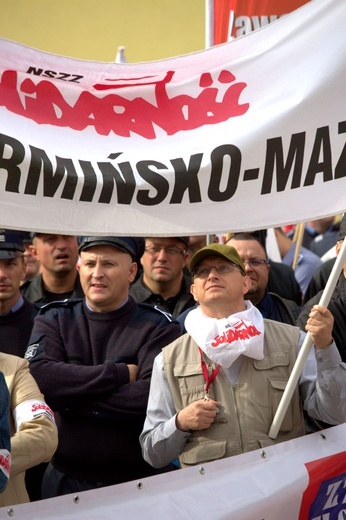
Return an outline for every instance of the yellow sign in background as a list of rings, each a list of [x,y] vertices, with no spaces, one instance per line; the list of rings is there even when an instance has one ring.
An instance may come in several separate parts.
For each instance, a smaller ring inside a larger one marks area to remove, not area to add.
[[[31,0],[0,0],[0,36],[40,50],[81,59],[110,62],[115,60],[119,46],[124,46],[126,59],[130,62],[153,61],[201,50],[205,48],[205,0]]]

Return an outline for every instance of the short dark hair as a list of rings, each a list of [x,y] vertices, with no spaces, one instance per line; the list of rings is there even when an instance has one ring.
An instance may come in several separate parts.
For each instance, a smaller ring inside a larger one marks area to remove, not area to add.
[[[236,232],[238,233],[234,233],[227,241],[226,244],[231,240],[233,239],[237,241],[255,241],[260,245],[263,250],[265,254],[266,259],[268,259],[266,248],[259,236],[255,234],[248,232]]]

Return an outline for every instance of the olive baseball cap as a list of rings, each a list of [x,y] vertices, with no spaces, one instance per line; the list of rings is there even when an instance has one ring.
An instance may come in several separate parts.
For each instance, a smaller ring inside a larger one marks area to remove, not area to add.
[[[204,247],[198,251],[194,254],[190,261],[190,270],[192,274],[197,266],[201,261],[203,259],[209,256],[219,256],[234,264],[239,267],[243,275],[246,276],[245,266],[241,258],[236,250],[233,246],[229,246],[222,244],[214,243]]]

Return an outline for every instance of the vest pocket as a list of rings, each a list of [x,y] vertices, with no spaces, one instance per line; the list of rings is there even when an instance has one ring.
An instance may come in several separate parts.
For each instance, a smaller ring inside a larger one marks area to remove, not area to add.
[[[181,389],[181,396],[183,408],[194,402],[198,400],[204,399],[205,395],[205,385],[199,385],[201,386],[197,386],[189,388],[185,388]],[[214,400],[214,396],[212,391],[209,392],[209,397]]]
[[[180,400],[178,409],[186,407],[195,401],[204,399],[206,392],[206,384],[202,372],[200,363],[196,364],[191,363],[186,365],[176,365],[173,372],[179,388],[179,398]],[[224,407],[220,401],[219,410],[213,423],[225,423],[226,421]],[[212,383],[209,388],[208,397],[213,400],[218,401],[214,391],[214,386]],[[208,367],[209,374],[214,366],[214,365]]]
[[[185,407],[193,402],[205,398],[205,389],[206,387],[200,364],[188,364],[186,365],[179,365],[174,368],[174,375],[178,381],[179,389],[183,407]],[[211,399],[215,399],[212,384],[209,390],[209,396]]]
[[[200,438],[190,443],[189,442],[185,445],[185,449],[179,458],[182,465],[193,465],[220,459],[224,457],[226,453],[226,441],[212,441],[206,440],[202,442]]]
[[[281,352],[277,355],[267,356],[262,360],[254,360],[253,365],[255,369],[254,371],[250,370],[247,373],[251,381],[250,385],[253,402],[263,407],[267,408],[272,407],[271,402],[273,394],[280,394],[280,391],[283,391],[287,383],[289,376],[289,357],[287,352]]]
[[[272,405],[272,418],[274,419],[277,410],[283,394],[287,384],[286,380],[274,380],[269,379],[269,383],[271,387],[271,393],[272,397],[271,401]],[[280,432],[282,433],[291,431],[293,427],[293,423],[291,402],[288,407],[280,428]]]

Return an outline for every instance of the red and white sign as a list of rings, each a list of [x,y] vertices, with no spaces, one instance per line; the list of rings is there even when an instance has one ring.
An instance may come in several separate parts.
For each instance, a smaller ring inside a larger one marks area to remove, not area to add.
[[[346,457],[346,450],[339,453],[315,460],[305,464],[307,470],[309,474],[309,484],[304,492],[300,509],[299,520],[341,520],[346,517],[346,467],[345,463]]]
[[[146,236],[212,234],[268,228],[338,214],[346,211],[346,133],[345,94],[346,2],[338,0],[315,0],[264,28],[227,43],[193,54],[150,63],[127,64],[91,62],[53,55],[0,39],[0,222],[2,227],[79,235],[97,234]]]
[[[223,43],[263,27],[277,20],[283,16],[307,3],[310,0],[285,0],[280,2],[276,0],[213,0],[213,44],[218,44]]]

